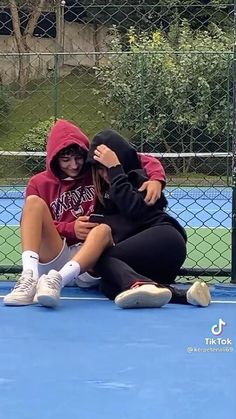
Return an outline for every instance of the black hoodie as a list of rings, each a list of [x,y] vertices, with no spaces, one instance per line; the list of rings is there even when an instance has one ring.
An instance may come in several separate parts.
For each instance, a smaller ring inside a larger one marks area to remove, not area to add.
[[[148,178],[140,166],[139,159],[136,150],[118,133],[111,129],[105,129],[94,137],[91,144],[88,156],[88,162],[98,166],[98,162],[93,159],[94,152],[98,145],[104,144],[115,152],[120,162],[120,165],[107,169],[110,181],[109,189],[104,195],[104,206],[98,204],[95,212],[102,213],[106,216],[106,221],[112,228],[114,240],[116,242],[120,241],[134,234],[153,226],[165,223],[173,225],[182,235],[186,241],[186,233],[182,226],[172,217],[168,215],[165,211],[167,204],[167,200],[162,192],[159,200],[153,205],[149,206],[145,203],[144,199],[146,192],[139,192],[138,189]]]

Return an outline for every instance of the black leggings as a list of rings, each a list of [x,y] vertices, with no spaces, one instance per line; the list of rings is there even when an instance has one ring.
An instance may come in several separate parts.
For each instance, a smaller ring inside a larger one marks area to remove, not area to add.
[[[180,268],[184,262],[186,257],[186,244],[182,236],[173,226],[164,224],[152,227],[133,236],[119,243],[105,252],[99,260],[96,266],[96,272],[102,277],[101,282],[101,290],[108,298],[113,300],[119,293],[128,289],[137,282],[154,283],[169,285],[174,282]],[[186,292],[181,292],[169,287],[173,293],[173,297],[171,302],[186,304]]]

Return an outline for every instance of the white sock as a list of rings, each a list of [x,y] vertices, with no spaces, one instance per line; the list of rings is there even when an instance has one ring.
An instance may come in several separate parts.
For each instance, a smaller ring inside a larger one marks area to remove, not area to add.
[[[62,278],[62,287],[66,286],[69,282],[77,278],[80,273],[81,269],[79,263],[74,260],[71,260],[65,264],[59,272]]]
[[[28,250],[22,252],[22,263],[23,271],[30,269],[33,271],[33,277],[34,279],[38,279],[39,276],[38,269],[39,256],[36,252]]]

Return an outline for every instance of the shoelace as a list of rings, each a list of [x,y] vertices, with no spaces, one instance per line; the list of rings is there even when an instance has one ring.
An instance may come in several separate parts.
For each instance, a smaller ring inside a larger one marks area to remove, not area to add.
[[[31,275],[30,277],[27,277],[23,276],[19,278],[13,290],[14,291],[20,292],[24,292],[29,291],[33,284]]]
[[[61,280],[59,276],[59,278],[55,276],[46,276],[45,278],[45,282],[48,288],[52,289],[53,290],[57,290],[61,288]]]

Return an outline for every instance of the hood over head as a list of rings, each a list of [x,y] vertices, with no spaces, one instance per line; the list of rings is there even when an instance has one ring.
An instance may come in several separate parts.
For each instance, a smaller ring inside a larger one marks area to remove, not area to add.
[[[89,146],[89,141],[87,137],[81,130],[81,129],[72,123],[66,120],[60,119],[53,126],[48,136],[47,147],[46,167],[48,171],[53,172],[53,174],[57,176],[53,163],[53,161],[56,156],[62,149],[66,148],[71,145],[78,145],[81,149],[81,154],[85,154],[85,161],[88,152]]]
[[[138,156],[136,150],[130,145],[128,141],[121,136],[118,132],[112,129],[106,129],[95,135],[91,143],[87,161],[91,164],[99,166],[99,163],[93,159],[94,152],[98,145],[104,144],[105,145],[115,152],[122,166],[125,173],[127,173],[133,170],[140,169],[140,164]]]

